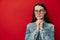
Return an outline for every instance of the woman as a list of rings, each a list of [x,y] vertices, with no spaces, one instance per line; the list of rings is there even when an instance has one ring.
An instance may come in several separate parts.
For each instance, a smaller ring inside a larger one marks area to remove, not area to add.
[[[38,3],[34,6],[33,11],[33,19],[31,24],[30,22],[27,26],[26,34],[25,39],[26,40],[54,40],[54,25],[49,22],[51,21],[49,21],[47,13],[48,13],[46,8],[44,4],[40,3]]]

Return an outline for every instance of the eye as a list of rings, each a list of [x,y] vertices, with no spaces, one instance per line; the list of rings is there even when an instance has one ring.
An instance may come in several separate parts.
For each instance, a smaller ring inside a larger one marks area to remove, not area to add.
[[[42,9],[40,10],[38,11],[40,12],[44,12],[44,10]]]
[[[38,12],[38,10],[35,10],[35,12]]]

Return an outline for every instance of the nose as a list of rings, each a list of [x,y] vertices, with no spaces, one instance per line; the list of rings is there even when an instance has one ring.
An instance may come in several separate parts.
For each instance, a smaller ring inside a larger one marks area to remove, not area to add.
[[[40,15],[40,12],[38,12],[38,15]]]

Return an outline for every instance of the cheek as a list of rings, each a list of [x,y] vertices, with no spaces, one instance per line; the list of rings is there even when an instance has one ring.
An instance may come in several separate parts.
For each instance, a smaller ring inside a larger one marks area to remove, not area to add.
[[[46,14],[44,13],[42,14],[40,15],[43,16]]]
[[[37,16],[39,15],[35,14],[36,20],[38,17]]]
[[[35,16],[36,17],[37,17],[36,13]]]
[[[44,16],[44,14],[40,15],[43,16]]]
[[[42,17],[43,18],[44,18],[44,14],[40,16]]]

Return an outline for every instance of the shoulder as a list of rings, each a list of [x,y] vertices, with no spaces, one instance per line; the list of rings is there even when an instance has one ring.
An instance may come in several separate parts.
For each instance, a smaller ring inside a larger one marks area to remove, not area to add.
[[[50,23],[47,23],[47,27],[51,30],[54,31],[54,24]]]
[[[53,27],[54,29],[54,24],[50,23],[48,23],[46,24],[50,27]]]

